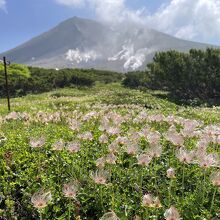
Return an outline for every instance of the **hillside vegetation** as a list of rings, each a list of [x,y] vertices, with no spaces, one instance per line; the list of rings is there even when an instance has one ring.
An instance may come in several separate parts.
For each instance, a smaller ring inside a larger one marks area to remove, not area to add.
[[[152,62],[147,65],[146,71],[140,71],[123,74],[114,72],[91,69],[86,70],[80,69],[63,69],[59,70],[38,68],[34,67],[28,67],[18,64],[13,64],[8,67],[10,93],[12,97],[17,97],[32,93],[36,93],[47,92],[58,88],[71,87],[75,86],[80,87],[90,87],[94,86],[96,82],[108,83],[117,82],[122,82],[123,85],[129,88],[138,88],[144,91],[151,89],[152,90],[161,90],[166,92],[163,96],[177,103],[182,104],[200,105],[205,103],[209,105],[220,105],[220,50],[210,48],[206,50],[197,50],[193,49],[188,53],[183,53],[175,51],[162,52],[156,53],[156,54]],[[3,69],[3,65],[0,63],[0,95],[4,97],[6,95],[5,90],[5,85]]]
[[[198,220],[205,219],[219,219],[220,213],[219,186],[220,182],[219,177],[220,107],[205,108],[199,107],[195,108],[179,106],[167,100],[159,98],[158,94],[162,95],[162,92],[143,92],[122,87],[119,82],[107,84],[97,83],[94,87],[69,88],[57,89],[50,92],[36,95],[30,94],[24,97],[12,98],[12,108],[14,112],[8,113],[5,99],[0,99],[0,129],[1,137],[0,142],[1,172],[0,189],[0,216],[9,219],[57,219],[61,220],[72,219],[88,219],[92,220],[103,219],[107,220],[170,219]]]
[[[91,87],[97,82],[109,83],[121,81],[123,76],[119,73],[108,71],[103,71],[91,69],[87,70],[77,69],[62,69],[60,70],[31,67],[27,67],[23,65],[17,64],[13,64],[8,67],[9,88],[11,96],[16,97],[25,95],[31,93],[38,93],[50,91],[57,88],[61,88],[74,86],[81,87]],[[0,96],[5,96],[5,82],[3,68],[3,64],[0,64]]]
[[[207,49],[206,51],[193,49],[188,53],[183,53],[175,51],[161,52],[157,53],[154,58],[152,63],[148,64],[146,72],[139,72],[129,73],[123,82],[124,85],[133,88],[147,88],[159,90],[164,90],[169,92],[170,96],[181,102],[189,103],[190,100],[195,100],[200,103],[209,102],[213,104],[220,104],[220,49]]]

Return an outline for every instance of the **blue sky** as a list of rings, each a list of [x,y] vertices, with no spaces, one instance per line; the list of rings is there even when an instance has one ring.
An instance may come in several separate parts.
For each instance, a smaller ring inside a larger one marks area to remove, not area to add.
[[[60,22],[70,17],[76,16],[86,18],[90,18],[109,22],[114,20],[114,22],[122,22],[131,19],[137,22],[142,22],[148,26],[180,38],[220,45],[220,0],[0,0],[0,19],[1,23],[0,42],[0,52],[6,51],[55,26]]]

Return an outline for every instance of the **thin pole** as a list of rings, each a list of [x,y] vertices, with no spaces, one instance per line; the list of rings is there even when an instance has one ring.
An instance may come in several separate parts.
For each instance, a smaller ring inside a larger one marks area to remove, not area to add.
[[[6,57],[3,57],[4,68],[5,76],[6,90],[7,98],[8,106],[8,110],[9,112],[11,108],[10,107],[10,101],[9,90],[8,81],[7,66]]]

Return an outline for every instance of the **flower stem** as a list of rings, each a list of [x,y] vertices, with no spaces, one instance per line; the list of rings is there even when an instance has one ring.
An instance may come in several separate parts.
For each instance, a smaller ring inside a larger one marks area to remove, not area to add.
[[[148,208],[146,208],[144,214],[143,215],[143,219],[144,219],[148,220],[149,218],[149,212]]]
[[[185,184],[184,186],[185,178],[185,162],[183,165],[183,169],[182,174],[183,172],[182,177],[182,196],[184,196]]]
[[[114,209],[114,204],[115,198],[114,185],[112,183],[112,196],[111,207],[113,211]]]
[[[202,196],[202,204],[203,206],[205,195],[205,190],[206,176],[206,170],[204,170],[203,177],[203,187],[202,191],[203,189]]]
[[[216,192],[217,192],[217,188],[216,186],[213,194],[211,205],[210,208],[210,212],[211,212],[214,204]]]
[[[104,209],[103,200],[103,188],[104,187],[100,186],[100,190],[101,204],[102,210],[105,211]]]
[[[78,179],[78,178],[81,174],[80,166],[79,166],[75,163],[75,159],[71,158],[72,160],[72,162],[70,166],[70,173],[73,178]]]
[[[41,163],[41,154],[39,152],[38,161],[38,174],[40,177],[40,173],[41,167],[40,169]]]
[[[171,199],[172,201],[172,179],[170,180],[169,189],[169,206],[171,206],[171,201],[172,203]]]
[[[69,199],[69,203],[68,212],[68,220],[72,219],[71,218],[71,199]]]
[[[157,180],[157,169],[156,168],[157,162],[155,157],[154,162],[153,168],[154,170],[154,176],[155,180],[154,178],[155,182],[155,188],[158,195],[158,191]]]
[[[40,220],[43,220],[42,212],[40,212]]]
[[[60,154],[56,155],[58,156],[58,185],[60,185],[60,176],[61,174],[60,170],[61,160],[60,161],[61,157],[60,159]],[[59,153],[59,152],[58,151],[58,153]]]
[[[142,191],[143,181],[143,177],[144,169],[145,168],[141,167],[140,178],[140,193],[142,197]]]

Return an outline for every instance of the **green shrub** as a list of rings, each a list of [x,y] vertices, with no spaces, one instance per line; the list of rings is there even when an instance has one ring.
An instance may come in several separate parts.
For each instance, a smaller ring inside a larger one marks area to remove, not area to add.
[[[73,85],[79,87],[90,87],[94,85],[98,81],[104,83],[109,83],[121,81],[122,77],[120,73],[90,69],[86,70],[80,69],[64,69],[58,70],[52,69],[48,69],[33,67],[27,67],[23,65],[17,64],[11,64],[8,68],[8,77],[9,83],[10,95],[15,97],[28,94],[26,93],[36,93],[47,92],[57,88],[69,87]],[[4,70],[3,65],[0,65],[0,95],[5,97],[5,87]]]
[[[130,88],[136,88],[145,86],[147,82],[147,74],[144,72],[139,71],[137,72],[130,72],[126,74],[124,80],[122,82],[123,85]]]
[[[202,102],[209,100],[213,100],[218,101],[220,98],[220,49],[210,49],[204,50],[206,51],[193,49],[188,53],[183,53],[171,50],[167,52],[162,52],[156,53],[152,63],[148,64],[148,70],[142,73],[138,72],[126,75],[126,77],[123,82],[123,85],[127,86],[132,88],[145,87],[158,90],[164,90],[170,92],[171,96],[179,99],[180,100],[192,100],[196,99]]]
[[[161,52],[155,55],[153,63],[149,64],[148,66],[150,74],[150,86],[159,89],[165,89],[171,92],[175,96],[188,99],[197,98],[204,100],[212,98],[220,97],[220,50],[214,49],[208,49],[205,51],[192,49],[188,54],[186,54],[174,51],[165,52]]]
[[[18,96],[26,94],[27,84],[31,76],[30,73],[29,69],[26,66],[18,64],[12,64],[7,67],[8,72],[9,86],[10,94],[13,96]],[[0,64],[0,96],[5,96],[5,92],[6,90],[5,85],[5,81],[4,68],[2,64]]]

